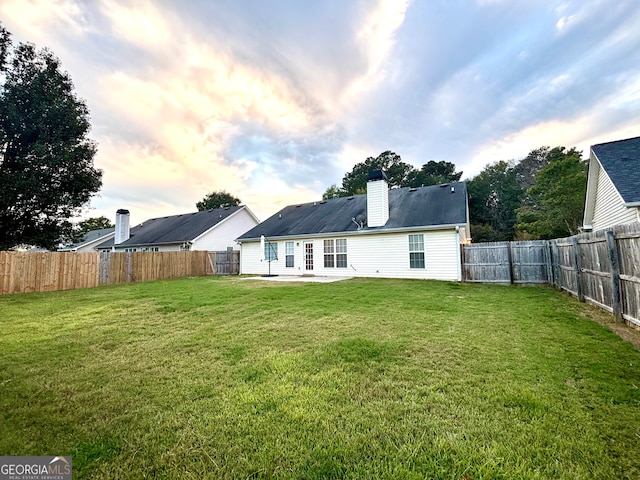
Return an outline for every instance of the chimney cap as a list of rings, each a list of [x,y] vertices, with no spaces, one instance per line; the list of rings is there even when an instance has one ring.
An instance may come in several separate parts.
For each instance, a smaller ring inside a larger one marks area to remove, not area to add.
[[[383,180],[388,181],[388,179],[386,173],[381,169],[370,171],[367,178],[367,182],[372,181]]]
[[[126,215],[130,213],[128,210],[124,209],[118,209],[116,213],[117,214]]]

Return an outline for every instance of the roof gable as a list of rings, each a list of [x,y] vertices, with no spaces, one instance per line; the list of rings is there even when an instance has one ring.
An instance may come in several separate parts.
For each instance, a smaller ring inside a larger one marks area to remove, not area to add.
[[[115,229],[114,227],[109,227],[111,228],[98,229],[87,232],[83,235],[82,239],[78,242],[67,245],[59,250],[72,250],[80,248],[84,246],[100,240],[102,238],[114,233]]]
[[[143,246],[166,244],[172,244],[192,241],[205,232],[244,208],[244,206],[234,206],[210,210],[150,219],[132,228],[128,240],[117,245],[118,247]],[[98,248],[108,248],[114,245],[113,239],[100,244]]]
[[[380,231],[416,227],[432,227],[442,225],[462,225],[467,223],[467,196],[466,186],[464,182],[416,188],[389,189],[389,219],[383,227],[366,228],[366,218],[367,194],[288,206],[241,236],[238,240],[258,238],[262,235],[273,237],[334,233],[355,232],[359,230]]]
[[[607,174],[622,197],[626,204],[640,203],[640,137],[636,137],[628,139],[599,144],[591,147],[592,152],[596,156],[598,161]]]

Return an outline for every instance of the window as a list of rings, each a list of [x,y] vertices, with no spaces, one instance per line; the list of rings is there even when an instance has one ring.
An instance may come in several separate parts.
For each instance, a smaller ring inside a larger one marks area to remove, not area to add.
[[[143,247],[141,250],[141,251],[146,252],[158,252],[159,250],[159,248],[157,247]]]
[[[335,257],[334,240],[333,239],[329,240],[324,240],[324,268],[333,268],[335,265]]]
[[[128,253],[135,252],[137,251],[137,248],[125,248],[125,250],[124,251]]]
[[[409,237],[409,250],[410,268],[415,269],[424,269],[425,267],[424,239],[424,234],[410,234]]]
[[[286,267],[294,267],[294,242],[290,241],[291,242],[285,242],[285,257]]]
[[[347,268],[347,239],[338,239],[324,240],[324,268]]]
[[[265,248],[264,257],[266,261],[270,261],[279,259],[278,258],[278,246],[277,242],[265,242]]]
[[[347,239],[336,239],[336,264],[337,268],[347,268]]]

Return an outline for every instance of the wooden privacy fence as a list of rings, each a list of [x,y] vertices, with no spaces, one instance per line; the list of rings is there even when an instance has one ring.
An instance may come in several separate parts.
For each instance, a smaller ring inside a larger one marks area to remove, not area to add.
[[[49,291],[95,287],[101,285],[112,285],[124,283],[209,275],[237,274],[239,270],[239,252],[180,251],[182,252],[111,252],[89,253],[55,252],[0,252],[0,294]]]
[[[618,226],[610,230],[582,234],[572,237],[547,241],[502,242],[466,245],[462,247],[463,281],[490,283],[549,283],[576,296],[581,301],[587,301],[613,313],[619,319],[640,327],[640,223]]]
[[[611,230],[601,231],[550,241],[551,249],[553,256],[554,284],[560,288],[577,296],[580,301],[587,301],[611,312],[617,319],[621,319],[640,327],[640,224],[618,225]]]
[[[550,268],[549,247],[548,241],[538,240],[534,241],[510,242],[498,242],[463,245],[463,280],[467,282],[496,283],[550,283],[551,272]]]
[[[11,252],[0,251],[0,294],[49,291],[84,288],[88,288],[98,286],[99,258],[98,253],[37,252],[39,253]]]

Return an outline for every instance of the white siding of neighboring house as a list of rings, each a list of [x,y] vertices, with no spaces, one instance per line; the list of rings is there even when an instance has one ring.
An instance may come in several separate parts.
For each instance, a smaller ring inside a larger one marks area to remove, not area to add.
[[[81,253],[92,252],[96,252],[95,247],[100,244],[114,237],[115,233],[111,233],[97,239],[91,242],[89,242],[76,249],[75,251]]]
[[[624,201],[603,168],[600,167],[598,177],[592,227],[593,231],[605,229],[621,224],[631,223],[638,220],[638,208],[628,208],[624,206]]]
[[[245,209],[241,209],[203,234],[195,240],[191,248],[193,250],[223,251],[230,247],[236,250],[240,249],[239,245],[234,240],[260,223]]]
[[[460,280],[460,251],[459,238],[454,229],[445,230],[379,234],[368,234],[345,236],[338,235],[312,239],[314,246],[314,270],[310,272],[304,270],[304,239],[294,239],[295,264],[293,268],[285,268],[285,240],[278,241],[278,259],[271,262],[271,273],[279,275],[295,275],[312,274],[322,276],[377,277],[388,278],[412,278],[450,280]],[[269,269],[268,261],[260,262],[260,242],[244,242],[241,249],[241,274],[267,274]],[[347,238],[347,260],[348,268],[324,268],[324,239],[338,239]],[[424,233],[426,269],[413,269],[409,267],[409,234]]]

